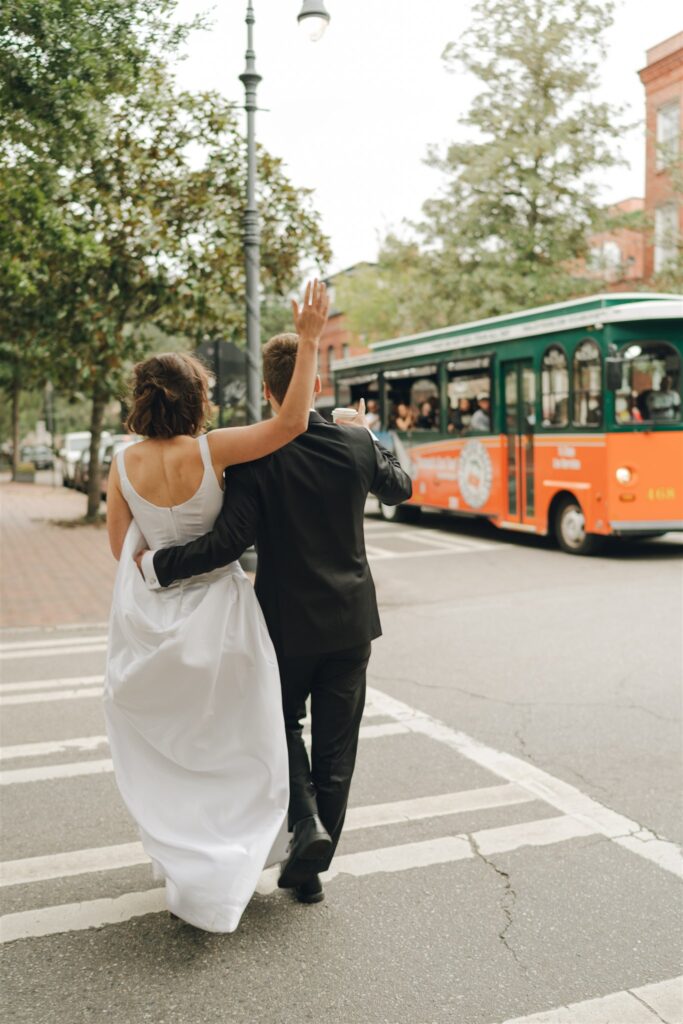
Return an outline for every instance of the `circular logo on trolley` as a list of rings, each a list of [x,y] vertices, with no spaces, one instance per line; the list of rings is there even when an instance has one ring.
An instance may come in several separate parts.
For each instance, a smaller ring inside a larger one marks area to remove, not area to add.
[[[489,454],[485,446],[478,440],[469,440],[463,445],[458,464],[458,482],[461,494],[466,503],[473,509],[478,509],[485,505],[491,494],[493,475],[493,468]]]

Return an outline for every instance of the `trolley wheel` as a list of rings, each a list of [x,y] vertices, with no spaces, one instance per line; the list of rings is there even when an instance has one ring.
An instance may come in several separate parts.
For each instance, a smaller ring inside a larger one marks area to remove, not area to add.
[[[554,532],[560,548],[567,553],[578,555],[591,555],[598,551],[602,543],[602,538],[594,534],[587,533],[585,529],[585,517],[580,504],[574,497],[568,497],[558,504],[555,514],[554,523]]]
[[[409,505],[386,505],[380,502],[379,504],[381,517],[388,522],[397,522],[414,523],[418,521],[420,517],[421,510],[419,506]]]

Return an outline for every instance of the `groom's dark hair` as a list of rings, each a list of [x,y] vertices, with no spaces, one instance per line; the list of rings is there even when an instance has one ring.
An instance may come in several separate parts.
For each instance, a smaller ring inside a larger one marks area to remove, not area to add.
[[[269,340],[263,349],[263,374],[265,383],[278,404],[282,404],[293,375],[296,359],[298,343],[298,335],[291,333],[286,333],[275,336]]]

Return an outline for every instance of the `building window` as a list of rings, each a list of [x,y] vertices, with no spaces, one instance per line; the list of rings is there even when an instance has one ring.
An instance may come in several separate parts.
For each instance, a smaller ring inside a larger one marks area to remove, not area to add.
[[[676,100],[658,108],[656,118],[656,170],[660,171],[665,169],[677,158],[679,150],[680,128],[680,102]]]
[[[623,263],[621,250],[617,242],[610,239],[590,247],[589,261],[588,265],[590,270],[600,274],[610,280],[614,280],[618,277]]]
[[[342,346],[342,350],[343,358],[345,359],[349,358],[350,354],[350,347],[349,343],[344,343]]]
[[[327,373],[328,379],[331,383],[332,377],[332,372],[335,355],[335,348],[333,344],[328,346],[327,353]]]
[[[678,232],[678,211],[675,202],[670,202],[655,208],[655,234],[654,257],[654,272],[662,271],[667,265],[675,260],[677,254]]]
[[[545,353],[543,357],[541,376],[542,382],[542,422],[544,427],[566,427],[569,419],[569,374],[567,358],[562,348],[557,345],[552,345]]]
[[[600,426],[602,422],[602,368],[600,352],[596,343],[590,339],[586,339],[579,344],[574,354],[573,361],[573,422],[575,426],[588,427]]]

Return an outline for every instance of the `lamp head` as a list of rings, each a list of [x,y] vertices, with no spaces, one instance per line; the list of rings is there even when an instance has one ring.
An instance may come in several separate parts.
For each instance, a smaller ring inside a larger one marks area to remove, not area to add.
[[[310,41],[314,42],[319,40],[324,33],[330,20],[330,15],[325,7],[324,0],[303,0],[302,7],[297,19],[298,22],[306,34]]]

